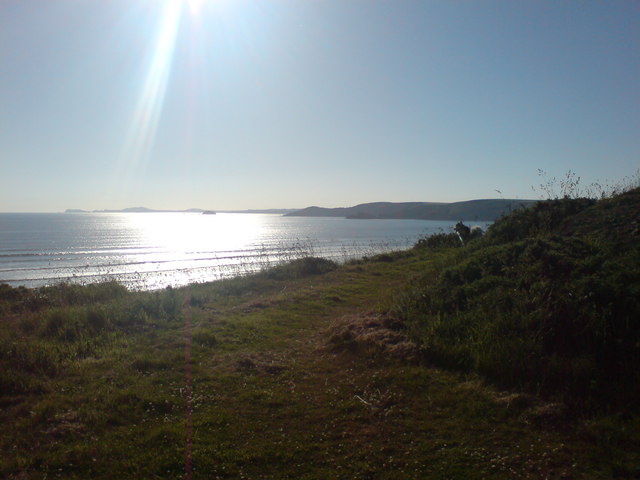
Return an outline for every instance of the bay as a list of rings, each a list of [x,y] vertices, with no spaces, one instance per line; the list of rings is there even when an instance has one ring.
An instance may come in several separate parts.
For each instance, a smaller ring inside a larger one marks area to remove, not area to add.
[[[250,273],[282,262],[309,255],[342,261],[410,247],[422,236],[450,230],[456,222],[417,220],[364,220],[318,217],[288,217],[270,214],[224,213],[205,215],[194,213],[104,213],[44,214],[2,213],[0,217],[0,283],[37,287],[65,281],[84,284],[115,279],[131,288],[148,290],[208,281]]]

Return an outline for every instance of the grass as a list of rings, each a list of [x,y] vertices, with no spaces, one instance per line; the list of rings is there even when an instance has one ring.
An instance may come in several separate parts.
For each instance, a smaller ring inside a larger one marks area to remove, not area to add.
[[[405,322],[410,334],[422,346],[429,360],[445,367],[477,372],[503,386],[519,388],[563,401],[580,411],[587,409],[624,409],[635,411],[640,404],[640,332],[637,321],[640,316],[640,253],[637,240],[637,213],[640,208],[640,189],[616,197],[599,201],[568,198],[546,202],[503,218],[490,227],[485,237],[466,248],[441,250],[437,253],[443,259],[438,266],[423,269],[421,276],[410,285],[394,306],[394,314]]]
[[[492,374],[490,340],[499,339],[509,324],[505,311],[494,307],[504,302],[511,312],[522,308],[509,302],[510,277],[501,276],[510,259],[525,264],[518,255],[546,246],[572,260],[582,256],[550,240],[514,239],[503,244],[459,246],[448,237],[406,252],[384,254],[339,266],[323,260],[303,259],[255,275],[155,292],[130,292],[115,284],[63,286],[34,290],[0,287],[0,422],[0,477],[11,479],[162,478],[331,479],[630,478],[640,475],[638,413],[632,410],[584,411],[583,415],[569,415],[561,397],[541,396],[510,378]],[[518,344],[505,344],[515,360],[530,348],[524,335]],[[497,261],[503,266],[488,276],[482,268],[490,270]],[[497,312],[490,326],[481,321]],[[531,265],[531,279],[541,274]],[[476,353],[464,342],[471,337]],[[473,305],[473,313],[459,307]]]

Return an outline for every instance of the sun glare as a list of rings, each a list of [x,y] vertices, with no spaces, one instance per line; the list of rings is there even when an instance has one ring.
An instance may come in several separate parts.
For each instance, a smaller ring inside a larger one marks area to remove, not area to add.
[[[191,14],[195,15],[199,14],[203,4],[204,0],[183,0],[187,5]]]
[[[166,93],[183,16],[188,12],[194,20],[192,27],[200,23],[200,18],[203,8],[212,0],[163,0],[158,2],[161,11],[155,37],[152,41],[152,46],[149,51],[148,65],[121,159],[118,166],[118,178],[126,184],[135,177],[136,173],[142,170],[149,158],[154,143]],[[216,0],[216,4],[220,4],[222,0]]]
[[[186,1],[169,0],[164,3],[164,10],[162,14],[144,83],[130,129],[123,158],[125,166],[130,170],[130,175],[137,166],[146,160],[154,141],[170,72],[180,20],[182,8]]]

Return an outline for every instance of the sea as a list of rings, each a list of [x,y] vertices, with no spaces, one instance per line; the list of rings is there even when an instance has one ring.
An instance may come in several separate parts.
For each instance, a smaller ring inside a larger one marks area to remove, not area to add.
[[[147,290],[204,282],[246,274],[304,256],[318,256],[341,262],[389,251],[409,248],[420,238],[435,233],[451,231],[455,222],[450,221],[354,219],[319,217],[296,217],[273,214],[221,213],[216,214],[147,212],[140,213],[0,213],[0,282],[14,286],[39,287],[64,282],[84,284],[115,280],[132,289]]]

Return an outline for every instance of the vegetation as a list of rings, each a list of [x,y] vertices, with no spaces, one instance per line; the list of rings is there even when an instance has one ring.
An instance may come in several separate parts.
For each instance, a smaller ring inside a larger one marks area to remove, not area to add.
[[[342,479],[471,478],[632,478],[640,476],[639,390],[640,350],[639,189],[601,200],[560,198],[503,216],[483,236],[464,229],[423,239],[410,251],[387,253],[340,266],[324,259],[304,258],[245,277],[152,292],[132,292],[115,283],[81,286],[64,284],[35,290],[0,286],[0,477],[10,479],[161,478]]]
[[[481,220],[494,220],[506,212],[522,206],[532,206],[536,201],[530,200],[496,199],[484,199],[450,203],[412,202],[395,203],[389,202],[378,202],[362,204],[351,207],[327,208],[313,206],[289,213],[288,216],[298,216],[343,217],[355,219],[401,219],[454,220],[459,218]]]
[[[519,210],[495,222],[484,237],[462,250],[451,251],[441,268],[427,269],[397,302],[395,311],[432,361],[444,366],[476,371],[500,384],[556,397],[572,405],[595,407],[636,408],[640,403],[640,327],[640,251],[638,242],[637,215],[640,210],[640,188],[602,201],[565,198],[542,202],[531,208]],[[606,217],[610,225],[601,224]]]

